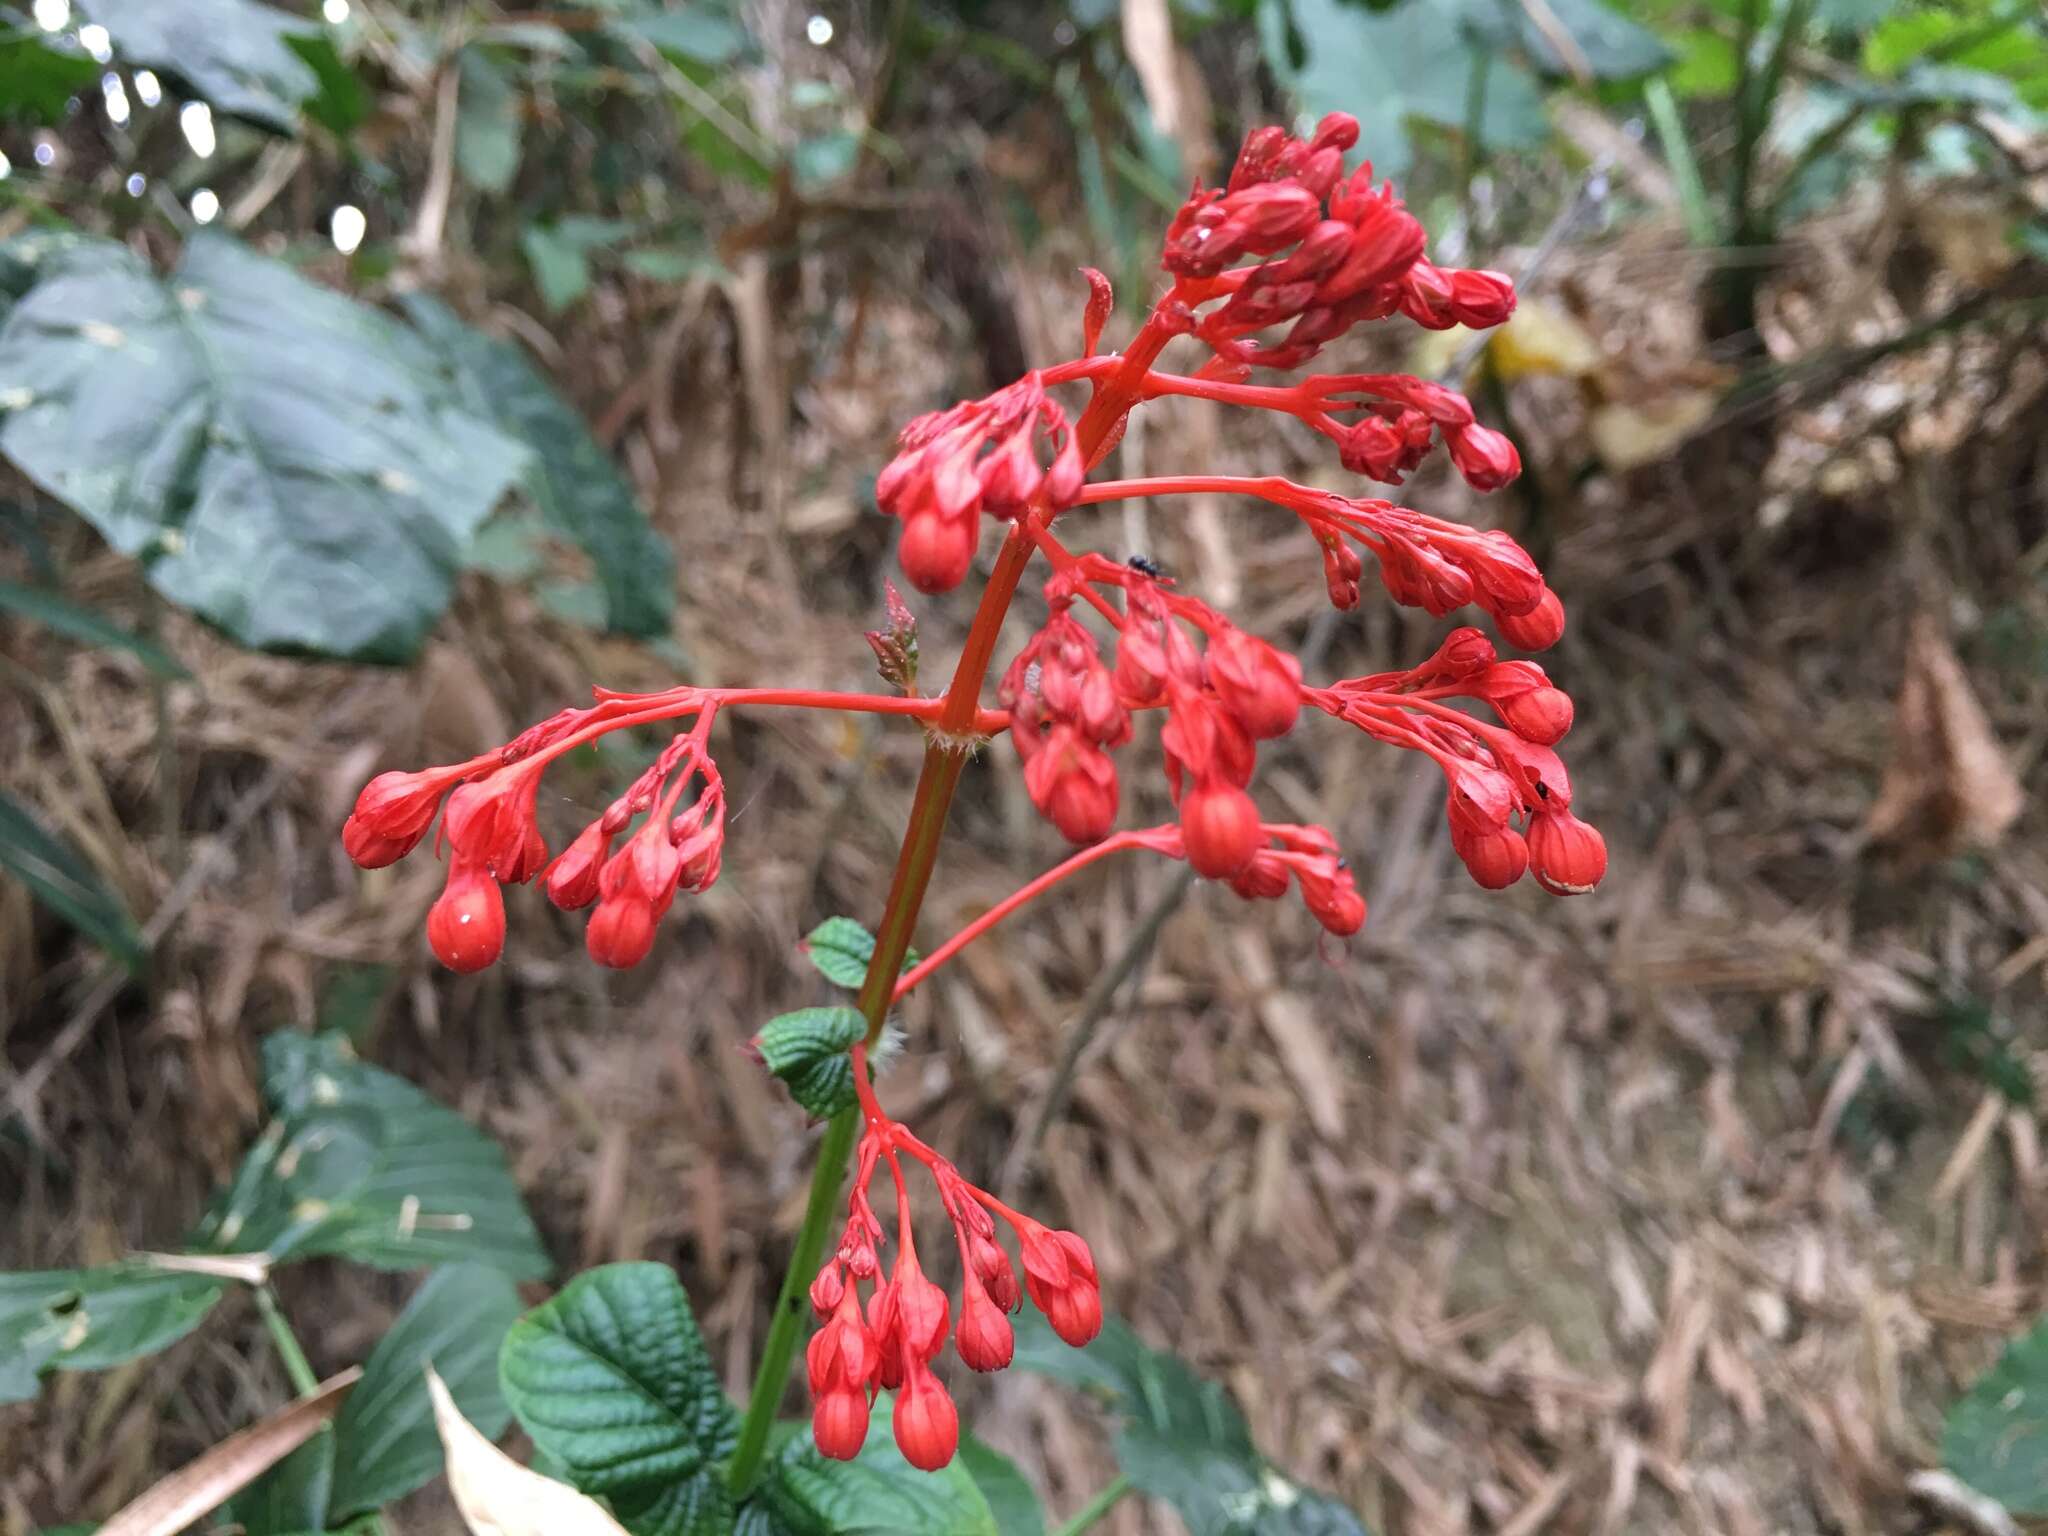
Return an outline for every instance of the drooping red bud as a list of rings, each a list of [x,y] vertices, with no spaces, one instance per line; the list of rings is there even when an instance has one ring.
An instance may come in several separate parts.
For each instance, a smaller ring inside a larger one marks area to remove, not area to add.
[[[1516,294],[1512,280],[1502,273],[1488,270],[1461,269],[1448,272],[1450,287],[1450,309],[1460,324],[1473,329],[1484,329],[1503,324],[1513,313],[1516,306]]]
[[[478,971],[492,964],[501,954],[505,938],[505,918],[501,888],[484,867],[458,855],[451,862],[447,885],[428,913],[427,930],[430,945],[438,959],[450,969],[464,973]]]
[[[961,1313],[955,1336],[956,1347],[963,1361],[973,1370],[986,1372],[1004,1369],[1011,1363],[1014,1352],[1014,1333],[1008,1318],[976,1280],[970,1279],[964,1288]]]
[[[1571,815],[1567,810],[1538,813],[1531,820],[1528,836],[1530,865],[1539,883],[1554,895],[1584,894],[1591,891],[1604,876],[1608,864],[1604,838],[1595,828]]]
[[[1284,896],[1290,884],[1287,866],[1270,849],[1261,849],[1229,883],[1234,892],[1245,899],[1274,900]]]
[[[1545,650],[1556,644],[1564,632],[1566,620],[1562,603],[1546,585],[1534,609],[1519,615],[1495,614],[1495,622],[1503,638],[1520,649],[1532,651]]]
[[[1233,626],[1211,642],[1207,654],[1209,680],[1224,704],[1254,739],[1274,739],[1289,732],[1299,715],[1302,668],[1298,659]]]
[[[1446,428],[1446,440],[1454,465],[1473,488],[1483,493],[1497,491],[1513,481],[1522,471],[1519,454],[1512,441],[1499,431],[1474,423],[1463,428]]]
[[[1090,291],[1084,312],[1083,323],[1083,357],[1094,357],[1104,325],[1112,312],[1114,300],[1112,286],[1108,277],[1097,269],[1085,267],[1080,269]]]
[[[1224,880],[1241,872],[1256,854],[1260,838],[1260,820],[1256,805],[1244,790],[1217,777],[1198,781],[1183,798],[1179,816],[1189,863],[1200,876]]]
[[[602,867],[609,855],[611,839],[601,820],[588,825],[547,870],[546,889],[550,900],[561,910],[579,910],[597,899]]]
[[[633,895],[623,894],[601,901],[590,917],[586,930],[586,947],[593,960],[607,967],[623,969],[638,965],[651,951],[658,918],[651,904]]]
[[[1088,1343],[1100,1330],[1103,1319],[1099,1286],[1092,1254],[1084,1240],[1074,1232],[1049,1229],[1032,1221],[1018,1227],[1027,1291],[1060,1339],[1077,1348]]]
[[[1454,850],[1473,878],[1481,887],[1495,890],[1508,888],[1519,880],[1528,866],[1529,850],[1524,837],[1511,826],[1496,828],[1467,828],[1454,818],[1451,825]]]
[[[1495,706],[1507,726],[1523,739],[1543,745],[1553,745],[1569,733],[1574,717],[1574,706],[1569,696],[1554,687],[1543,686],[1495,702]]]
[[[1026,765],[1024,782],[1036,808],[1072,842],[1084,845],[1102,840],[1114,825],[1119,799],[1119,784],[1115,764],[1109,754],[1081,735],[1077,728],[1065,724],[1054,726]]]
[[[907,577],[920,591],[934,595],[957,588],[970,569],[978,540],[979,524],[974,517],[948,518],[930,511],[912,515],[905,522],[899,542],[898,558]]]
[[[828,1458],[850,1461],[856,1458],[864,1445],[870,1423],[869,1403],[864,1392],[857,1390],[838,1390],[820,1394],[815,1400],[812,1422],[813,1434],[818,1450]]]
[[[925,1363],[913,1362],[895,1399],[892,1422],[895,1439],[906,1460],[922,1471],[938,1471],[952,1459],[958,1444],[959,1428],[957,1409],[943,1386]]]

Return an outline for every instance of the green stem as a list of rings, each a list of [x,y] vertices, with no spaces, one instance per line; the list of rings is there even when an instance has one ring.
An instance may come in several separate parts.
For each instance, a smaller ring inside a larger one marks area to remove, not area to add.
[[[1120,1474],[1101,1490],[1070,1520],[1060,1527],[1054,1536],[1079,1536],[1104,1516],[1125,1496],[1133,1490],[1128,1474]]]
[[[858,1004],[868,1023],[867,1044],[872,1047],[884,1028],[898,977],[937,857],[946,821],[974,736],[980,696],[1008,609],[1036,545],[1022,521],[1012,525],[976,611],[938,721],[932,728],[902,847]],[[846,1163],[859,1129],[859,1110],[853,1107],[833,1118],[814,1170],[805,1213],[783,1281],[726,1479],[735,1500],[745,1496],[756,1480],[803,1327],[807,1291],[833,1221]],[[1090,468],[1107,452],[1123,419],[1139,400],[1146,374],[1173,334],[1162,315],[1177,294],[1169,294],[1131,343],[1117,371],[1100,384],[1075,428],[1076,445]]]
[[[255,1287],[256,1303],[295,1391],[301,1397],[309,1396],[318,1389],[318,1380],[288,1320],[283,1313],[271,1287],[267,1282]]]

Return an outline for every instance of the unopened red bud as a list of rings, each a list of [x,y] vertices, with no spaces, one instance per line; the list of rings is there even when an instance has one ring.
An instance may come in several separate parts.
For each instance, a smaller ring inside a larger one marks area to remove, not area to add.
[[[430,910],[426,924],[429,943],[438,959],[448,968],[465,974],[491,965],[502,952],[505,936],[505,917],[501,890],[496,880],[480,865],[458,856],[451,863],[447,885]]]
[[[1245,791],[1217,777],[1197,783],[1183,798],[1180,809],[1180,822],[1189,863],[1200,876],[1225,880],[1244,869],[1258,849],[1261,833],[1257,807]]]
[[[1085,1241],[1073,1232],[1049,1230],[1029,1220],[1018,1227],[1028,1293],[1060,1338],[1076,1348],[1086,1344],[1100,1331],[1103,1316],[1095,1263]]]
[[[1327,931],[1338,937],[1348,937],[1358,932],[1364,925],[1367,915],[1367,903],[1352,885],[1347,884],[1308,900],[1310,911]],[[1305,898],[1309,894],[1305,886]]]
[[[1323,304],[1338,305],[1380,286],[1394,282],[1417,265],[1427,239],[1420,223],[1393,199],[1371,198],[1360,203],[1351,244],[1344,260],[1333,269],[1318,287],[1318,298]]]
[[[1454,850],[1477,884],[1487,889],[1504,889],[1518,882],[1528,865],[1529,851],[1525,838],[1511,826],[1465,832],[1453,819],[1452,836]]]
[[[1566,621],[1562,603],[1546,586],[1535,607],[1521,615],[1495,614],[1495,622],[1503,638],[1521,650],[1540,651],[1555,645],[1564,632]]]
[[[1503,722],[1521,738],[1547,746],[1560,741],[1570,730],[1575,715],[1572,700],[1561,690],[1546,685],[1494,702]]]
[[[870,1412],[867,1396],[863,1391],[850,1389],[828,1392],[819,1396],[814,1405],[812,1421],[814,1440],[820,1453],[829,1458],[850,1461],[856,1458],[864,1445],[870,1422]]]
[[[1302,669],[1298,659],[1233,626],[1211,643],[1207,655],[1209,680],[1224,704],[1254,739],[1267,740],[1287,734],[1299,716]]]
[[[974,1271],[993,1302],[1005,1312],[1013,1311],[1020,1303],[1019,1285],[1009,1258],[992,1238],[977,1234],[970,1239],[970,1251]]]
[[[602,821],[588,825],[547,870],[546,889],[550,900],[562,910],[580,910],[598,898],[602,866],[609,855],[611,838]]]
[[[1084,312],[1083,324],[1084,346],[1082,356],[1091,357],[1095,354],[1103,328],[1113,309],[1114,300],[1112,286],[1108,277],[1099,270],[1085,267],[1080,269],[1090,291]]]
[[[1457,270],[1448,274],[1450,282],[1449,307],[1460,324],[1473,329],[1483,329],[1503,324],[1513,313],[1516,306],[1516,295],[1512,280],[1498,272],[1483,270]]]
[[[905,521],[899,544],[898,557],[905,574],[915,587],[928,594],[939,594],[957,588],[970,569],[978,541],[979,525],[973,518],[946,518],[932,512],[915,514]]]
[[[973,1370],[987,1372],[1004,1369],[1011,1363],[1014,1352],[1014,1332],[1007,1316],[976,1282],[970,1281],[963,1295],[962,1311],[955,1335],[955,1343],[962,1360]]]
[[[409,853],[424,837],[448,789],[460,772],[459,768],[418,772],[388,771],[373,778],[359,794],[343,830],[344,846],[352,860],[364,868],[384,867]]]
[[[1058,725],[1032,755],[1025,769],[1026,788],[1038,810],[1074,844],[1099,842],[1114,825],[1119,801],[1119,785],[1115,764],[1108,754],[1069,725]]]
[[[1528,835],[1530,865],[1539,883],[1552,894],[1564,895],[1589,893],[1603,878],[1608,864],[1604,838],[1595,828],[1571,815],[1569,811],[1541,812],[1532,818]]]
[[[1252,900],[1273,900],[1285,895],[1290,883],[1288,868],[1270,849],[1260,849],[1240,872],[1229,880],[1232,890],[1241,897]]]
[[[836,1258],[822,1267],[809,1287],[809,1296],[815,1313],[822,1319],[836,1312],[845,1294],[845,1285],[842,1267]]]
[[[923,1471],[934,1472],[944,1467],[952,1458],[958,1445],[959,1427],[957,1409],[941,1383],[925,1364],[917,1363],[910,1368],[894,1403],[892,1426],[897,1443],[907,1462]]]
[[[378,833],[372,825],[354,814],[345,819],[342,830],[342,841],[346,853],[355,864],[366,870],[387,867],[412,851],[424,833],[406,837],[390,837]]]
[[[651,952],[657,920],[653,905],[633,895],[621,895],[601,901],[589,920],[586,931],[586,947],[593,960],[607,967],[623,969],[639,964]]]
[[[1447,274],[1426,260],[1418,258],[1401,276],[1400,309],[1413,320],[1428,329],[1444,331],[1457,323],[1451,309],[1451,285]]]
[[[1348,151],[1358,143],[1361,127],[1355,116],[1342,112],[1332,112],[1319,119],[1310,142],[1310,149],[1315,150],[1333,148],[1341,152]]]
[[[1473,488],[1482,492],[1497,491],[1513,481],[1520,474],[1521,462],[1514,444],[1505,435],[1475,423],[1459,429],[1446,428],[1446,440],[1455,466]]]
[[[1494,645],[1481,630],[1471,626],[1462,626],[1449,634],[1428,663],[1418,670],[1427,674],[1453,680],[1466,678],[1495,663],[1497,654]]]

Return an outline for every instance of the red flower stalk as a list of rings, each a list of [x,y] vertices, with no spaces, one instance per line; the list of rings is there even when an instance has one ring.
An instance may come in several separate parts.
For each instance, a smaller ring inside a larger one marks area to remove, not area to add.
[[[545,876],[548,897],[566,911],[590,907],[587,946],[601,964],[642,961],[678,891],[702,891],[719,877],[725,834],[725,785],[708,751],[715,718],[726,707],[799,707],[915,717],[929,732],[926,765],[862,999],[871,1043],[898,998],[1010,913],[1103,857],[1135,849],[1181,860],[1250,901],[1295,891],[1323,930],[1340,938],[1361,928],[1367,908],[1330,830],[1262,819],[1255,790],[1259,745],[1295,730],[1304,705],[1435,763],[1444,776],[1450,847],[1483,887],[1511,886],[1527,871],[1559,895],[1589,890],[1606,872],[1605,841],[1572,813],[1571,782],[1555,749],[1573,727],[1573,704],[1536,662],[1502,658],[1480,629],[1459,627],[1420,665],[1312,686],[1288,651],[1242,630],[1144,561],[1068,552],[1051,530],[1070,511],[1131,497],[1243,495],[1291,514],[1313,539],[1333,606],[1358,605],[1368,554],[1389,597],[1440,617],[1476,606],[1506,645],[1539,652],[1561,639],[1565,612],[1529,554],[1506,533],[1476,529],[1388,501],[1261,476],[1177,475],[1088,482],[1138,404],[1175,394],[1292,416],[1332,441],[1347,471],[1398,484],[1439,448],[1474,489],[1497,490],[1520,473],[1517,449],[1454,390],[1405,376],[1355,373],[1254,384],[1254,370],[1294,370],[1358,324],[1400,317],[1429,328],[1498,325],[1514,311],[1514,286],[1499,273],[1434,266],[1420,224],[1365,163],[1345,172],[1358,124],[1335,113],[1304,140],[1272,127],[1249,134],[1223,188],[1195,188],[1168,228],[1160,262],[1171,283],[1121,355],[1098,349],[1114,306],[1107,278],[1087,270],[1079,356],[909,423],[875,486],[879,507],[902,523],[898,558],[920,591],[948,591],[972,569],[985,515],[1008,526],[951,687],[939,699],[916,696],[916,625],[892,589],[888,628],[868,636],[892,695],[685,686],[647,695],[598,692],[478,759],[372,780],[342,831],[347,852],[366,868],[392,863],[423,843],[440,809],[449,881],[426,924],[434,953],[458,971],[490,964],[504,945],[502,886]],[[1015,1351],[1008,1315],[1029,1298],[1069,1343],[1085,1343],[1101,1325],[1100,1281],[1085,1241],[1010,1210],[881,1110],[861,1043],[852,1049],[862,1131],[841,1243],[809,1285],[820,1327],[806,1352],[818,1447],[835,1458],[858,1454],[876,1392],[895,1390],[894,1434],[914,1465],[943,1466],[958,1445],[958,1414],[933,1368],[950,1332],[969,1369],[1001,1370]],[[1008,729],[1038,811],[1080,848],[899,974],[947,810],[974,740]],[[536,813],[540,781],[550,762],[608,732],[660,723],[680,731],[649,767],[550,863]],[[1160,758],[1177,820],[1119,832],[1119,766],[1145,711],[1161,711]],[[962,1261],[958,1311],[917,1262],[904,1157],[932,1174]],[[1002,673],[995,710],[979,707],[1005,613],[1034,554],[1049,562],[1046,620]],[[896,1253],[885,1277],[870,1186],[885,1161],[897,1196]],[[752,1411],[733,1466],[744,1483],[765,1445],[766,1420]],[[1207,353],[1192,373],[1155,367],[1179,337]],[[1054,392],[1085,385],[1087,407],[1072,418]],[[1005,1224],[1018,1242],[1014,1263],[998,1238]]]

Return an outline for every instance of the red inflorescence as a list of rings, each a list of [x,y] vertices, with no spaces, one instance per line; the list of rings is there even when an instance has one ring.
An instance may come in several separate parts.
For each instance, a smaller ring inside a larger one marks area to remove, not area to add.
[[[924,1272],[917,1257],[902,1157],[909,1156],[930,1170],[954,1234],[963,1278],[958,1323],[950,1329],[962,1362],[975,1371],[1003,1370],[1012,1360],[1015,1340],[1009,1318],[1027,1293],[1060,1338],[1078,1347],[1101,1330],[1102,1308],[1095,1264],[1086,1243],[1075,1233],[1049,1229],[976,1186],[870,1100],[842,1242],[809,1286],[812,1306],[822,1325],[806,1351],[816,1443],[824,1454],[841,1459],[856,1457],[865,1442],[872,1396],[884,1388],[895,1393],[892,1427],[899,1447],[911,1464],[931,1471],[949,1462],[958,1444],[958,1417],[950,1396],[930,1367],[946,1344],[951,1316],[948,1297]],[[898,1251],[885,1279],[878,1249],[885,1232],[870,1200],[874,1174],[885,1160],[896,1191]],[[1013,1229],[1024,1274],[1023,1287],[998,1238],[998,1220]],[[862,1284],[872,1287],[864,1309],[857,1293]]]
[[[1267,477],[1194,476],[1088,483],[1134,404],[1174,393],[1291,415],[1331,440],[1348,471],[1397,485],[1439,447],[1471,487],[1495,491],[1520,473],[1518,452],[1452,388],[1402,375],[1342,373],[1273,386],[1248,382],[1255,369],[1294,370],[1357,324],[1401,315],[1428,328],[1497,326],[1514,311],[1514,285],[1498,273],[1437,267],[1426,259],[1423,228],[1366,165],[1344,172],[1358,124],[1339,113],[1303,140],[1271,127],[1249,134],[1225,187],[1194,190],[1167,232],[1161,261],[1173,283],[1123,357],[1097,351],[1114,306],[1107,278],[1088,270],[1081,356],[910,423],[874,488],[880,509],[901,521],[900,563],[920,591],[948,591],[973,567],[984,514],[1011,524],[1006,552],[1047,556],[1046,618],[1000,677],[997,712],[975,713],[973,731],[1009,730],[1034,807],[1082,851],[1012,895],[898,980],[898,996],[1016,906],[1102,855],[1135,847],[1179,859],[1248,900],[1277,900],[1293,888],[1326,932],[1349,936],[1366,921],[1366,904],[1327,828],[1264,821],[1252,793],[1260,745],[1290,733],[1305,705],[1434,761],[1446,780],[1449,844],[1479,885],[1504,889],[1528,873],[1557,895],[1591,890],[1607,869],[1602,836],[1572,814],[1570,781],[1555,748],[1573,726],[1573,704],[1535,661],[1502,657],[1480,629],[1462,626],[1416,666],[1309,687],[1298,658],[1240,629],[1145,561],[1068,552],[1049,529],[1068,509],[1134,496],[1237,492],[1291,512],[1316,542],[1331,603],[1344,610],[1359,603],[1368,555],[1389,597],[1440,617],[1474,605],[1511,647],[1542,652],[1563,636],[1565,612],[1527,552],[1506,533],[1475,529],[1392,503]],[[868,636],[893,695],[884,698],[769,689],[599,693],[591,708],[564,711],[478,759],[372,780],[342,830],[347,853],[366,869],[390,864],[419,846],[441,811],[448,884],[426,921],[432,950],[456,971],[488,966],[504,947],[503,885],[540,880],[561,909],[590,908],[587,948],[600,964],[628,967],[646,958],[677,891],[702,891],[719,876],[726,790],[707,748],[718,710],[735,702],[913,715],[962,745],[969,698],[916,696],[916,626],[891,587],[889,629]],[[913,1465],[943,1466],[958,1445],[958,1413],[932,1367],[950,1334],[969,1369],[1001,1370],[1015,1351],[1009,1318],[1027,1296],[1071,1344],[1094,1337],[1103,1316],[1094,1262],[1079,1236],[1045,1228],[981,1190],[879,1108],[859,1045],[853,1069],[865,1126],[843,1242],[810,1287],[820,1327],[807,1351],[818,1448],[843,1459],[860,1452],[876,1392],[894,1391],[894,1436]],[[541,776],[549,762],[611,730],[690,721],[637,780],[552,861],[535,816]],[[1161,711],[1161,764],[1177,819],[1153,829],[1118,831],[1120,751],[1141,711]],[[902,1158],[922,1163],[934,1177],[960,1253],[959,1310],[918,1265]],[[884,1160],[897,1191],[897,1253],[885,1278],[869,1188]],[[1174,338],[1191,338],[1209,354],[1193,375],[1152,370]],[[1085,415],[1072,420],[1050,390],[1086,382],[1096,392]],[[1108,652],[1082,618],[1089,605],[1114,635]],[[998,1240],[998,1221],[1014,1232],[1023,1278]]]

